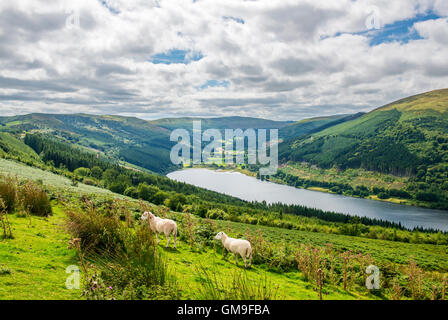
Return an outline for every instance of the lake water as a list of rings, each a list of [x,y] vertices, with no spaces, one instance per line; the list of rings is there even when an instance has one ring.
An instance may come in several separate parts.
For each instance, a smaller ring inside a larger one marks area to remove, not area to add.
[[[188,169],[169,173],[168,178],[232,196],[249,201],[265,201],[269,203],[281,202],[287,204],[296,204],[319,209],[352,215],[363,216],[396,222],[400,222],[405,226],[411,228],[420,226],[421,227],[438,229],[444,231],[448,231],[448,211],[427,209],[371,200],[306,190],[259,180],[237,172],[227,172],[204,169]]]

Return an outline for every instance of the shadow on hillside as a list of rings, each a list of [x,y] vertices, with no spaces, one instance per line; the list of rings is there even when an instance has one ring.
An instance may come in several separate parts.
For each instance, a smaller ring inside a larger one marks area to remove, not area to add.
[[[165,252],[176,253],[180,253],[180,252],[177,248],[169,247],[162,246],[162,248]]]

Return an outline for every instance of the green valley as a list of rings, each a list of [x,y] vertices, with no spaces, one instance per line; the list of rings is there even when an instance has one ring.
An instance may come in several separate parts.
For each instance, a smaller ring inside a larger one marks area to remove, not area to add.
[[[170,164],[170,131],[178,127],[189,130],[193,118],[167,119],[152,121],[113,116],[33,114],[0,118],[0,238],[0,299],[7,299],[365,299],[445,299],[447,284],[448,234],[435,230],[408,230],[398,223],[319,210],[298,205],[246,201],[169,179],[161,174],[179,168]],[[282,142],[279,147],[282,164],[276,175],[260,178],[301,188],[412,205],[446,208],[447,200],[447,89],[402,100],[369,113],[309,119],[297,122],[282,122],[238,117],[203,119],[203,128],[279,128]],[[146,210],[178,222],[180,239],[178,249],[163,249],[164,239],[157,245],[152,234],[139,219]],[[246,271],[225,253],[220,243],[212,239],[218,231],[224,231],[231,236],[249,239],[254,249],[254,267]],[[81,268],[81,290],[73,291],[65,289],[65,267],[75,264]],[[368,265],[378,266],[382,272],[381,289],[370,291],[365,287],[366,269]],[[239,170],[252,174],[259,167],[242,165]]]

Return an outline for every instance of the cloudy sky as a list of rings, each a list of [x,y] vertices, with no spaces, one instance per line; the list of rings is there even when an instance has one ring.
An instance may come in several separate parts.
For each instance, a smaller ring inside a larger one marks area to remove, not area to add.
[[[316,116],[367,111],[400,98],[430,90],[448,87],[448,0],[321,0],[195,0],[16,0],[0,2],[0,116],[35,112],[56,113],[74,113],[79,112],[136,116],[147,119],[174,116],[253,116],[283,120],[296,120]]]

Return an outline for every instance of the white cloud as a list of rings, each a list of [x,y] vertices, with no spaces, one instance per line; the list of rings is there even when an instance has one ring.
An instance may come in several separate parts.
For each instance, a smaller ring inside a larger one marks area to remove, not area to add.
[[[148,118],[183,115],[244,115],[280,119],[296,119],[318,115],[365,111],[408,95],[445,87],[448,79],[448,65],[445,61],[448,54],[448,27],[446,18],[415,23],[414,28],[423,39],[412,40],[407,43],[390,42],[371,47],[365,20],[373,13],[372,6],[378,9],[378,17],[382,26],[413,18],[430,10],[442,16],[448,15],[448,8],[444,0],[353,1],[349,0],[328,1],[264,0],[254,1],[232,0],[225,1],[205,0],[192,1],[180,0],[82,0],[78,1],[48,0],[19,0],[0,3],[0,115],[33,112],[87,112],[135,115]],[[173,49],[202,53],[203,59],[185,64],[152,64],[151,59],[155,54],[166,53]],[[209,80],[228,81],[229,85],[197,89]],[[66,26],[68,16],[79,13],[80,28]]]

